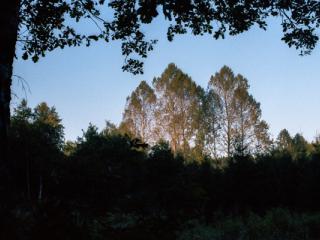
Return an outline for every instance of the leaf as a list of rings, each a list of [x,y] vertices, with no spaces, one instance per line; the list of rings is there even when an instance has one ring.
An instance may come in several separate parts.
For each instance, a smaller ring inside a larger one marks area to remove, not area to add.
[[[24,52],[22,56],[23,61],[24,60],[27,60],[28,59],[28,55],[27,52]]]
[[[92,39],[93,40],[98,41],[99,37],[98,39],[98,36],[94,35],[90,35],[89,37],[88,35],[88,39]]]
[[[32,58],[32,61],[36,63],[39,59],[38,55],[34,55]]]

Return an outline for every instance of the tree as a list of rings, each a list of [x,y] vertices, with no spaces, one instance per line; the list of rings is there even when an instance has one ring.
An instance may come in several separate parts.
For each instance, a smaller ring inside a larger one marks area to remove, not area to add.
[[[297,133],[293,138],[292,141],[293,150],[292,154],[294,159],[302,159],[312,152],[312,145],[308,143],[306,139],[304,138],[302,134]]]
[[[200,89],[192,79],[175,65],[171,62],[159,78],[154,78],[153,83],[157,99],[156,121],[159,129],[159,138],[166,139],[170,142],[171,147],[174,152],[180,150],[185,154],[190,148],[191,141],[194,137],[197,130],[196,119],[195,114],[197,114],[200,99],[199,94]]]
[[[221,109],[219,97],[212,89],[207,91],[202,102],[203,104],[201,109],[201,113],[199,121],[201,122],[201,129],[203,133],[204,149],[207,154],[217,159],[219,155],[218,143],[219,144],[221,125]]]
[[[236,76],[239,80],[239,85],[235,92],[235,101],[236,123],[236,137],[238,140],[239,148],[243,151],[254,151],[265,150],[271,143],[268,132],[269,127],[266,122],[261,120],[261,114],[260,103],[257,102],[249,92],[249,85],[247,80],[240,74]]]
[[[286,150],[290,152],[292,148],[293,141],[290,135],[290,134],[287,129],[282,129],[279,134],[277,138],[277,146],[281,151]]]
[[[64,139],[64,128],[60,121],[62,121],[59,116],[55,108],[56,107],[49,107],[44,101],[35,107],[34,112],[34,117],[33,124],[36,131],[38,140],[40,140],[41,144],[37,146],[37,143],[32,146],[38,148],[38,153],[34,157],[37,162],[36,164],[38,168],[39,183],[38,200],[41,201],[43,197],[43,194],[45,182],[45,177],[49,175],[54,170],[49,167],[56,160],[57,154],[62,150]]]
[[[0,153],[1,159],[6,159],[8,129],[10,121],[10,109],[13,60],[16,55],[16,41],[20,42],[22,46],[22,58],[27,60],[30,56],[33,62],[37,62],[40,57],[44,57],[46,53],[58,48],[62,49],[67,46],[79,46],[83,44],[90,45],[92,41],[96,41],[100,39],[107,41],[111,40],[122,40],[122,51],[123,55],[128,56],[133,54],[142,57],[146,57],[148,51],[153,50],[154,39],[149,42],[144,40],[144,35],[140,30],[136,22],[138,18],[133,18],[130,14],[133,2],[123,2],[123,10],[127,12],[127,16],[119,17],[119,9],[114,12],[114,21],[108,22],[102,18],[99,7],[104,5],[105,0],[76,0],[72,1],[62,0],[6,0],[2,5],[0,12],[0,25],[1,29],[0,36],[0,143]],[[81,19],[86,19],[92,21],[97,30],[96,34],[88,35],[82,34],[76,31],[74,27]],[[142,63],[135,59],[127,58],[123,69],[135,73],[142,73]],[[116,3],[112,2],[108,5],[116,10]]]
[[[248,93],[249,88],[248,81],[241,75],[234,75],[231,69],[225,66],[216,75],[211,77],[207,92],[195,83],[191,78],[171,62],[160,77],[154,78],[153,83],[154,90],[143,81],[136,89],[127,100],[127,104],[120,129],[121,133],[130,133],[131,137],[137,137],[152,144],[160,140],[167,140],[174,153],[180,152],[199,161],[208,155],[217,159],[224,153],[229,157],[235,150],[243,152],[260,153],[269,149],[271,142],[268,131],[268,124],[261,119],[261,113],[260,104]]]
[[[15,169],[12,173],[16,178],[16,184],[24,186],[26,185],[25,191],[29,201],[35,194],[40,201],[43,197],[43,190],[46,183],[48,183],[49,176],[53,174],[56,163],[62,154],[62,149],[64,138],[63,127],[59,116],[54,107],[50,107],[44,102],[39,104],[32,110],[27,104],[27,100],[22,100],[20,104],[14,109],[10,134],[10,153],[12,157],[12,165]],[[17,180],[22,178],[23,181]]]
[[[280,152],[284,152],[291,155],[291,157],[295,160],[307,157],[309,155],[316,150],[316,143],[314,144],[309,143],[303,136],[303,135],[298,133],[296,134],[292,137],[291,136],[287,129],[282,129],[284,130],[281,130],[277,138],[277,148]]]
[[[64,128],[60,121],[62,121],[59,116],[55,108],[56,107],[49,107],[46,102],[42,102],[35,107],[34,112],[34,123],[38,129],[39,128],[44,133],[43,137],[46,138],[45,142],[47,142],[51,145],[55,146],[58,149],[62,149],[63,141],[65,140],[63,139],[64,131],[63,133]]]
[[[168,40],[172,41],[175,34],[185,34],[190,30],[195,35],[211,34],[216,38],[224,38],[225,34],[235,35],[248,30],[255,24],[265,30],[267,25],[266,19],[271,16],[281,16],[284,35],[282,39],[289,45],[301,50],[301,53],[309,53],[315,46],[318,40],[316,30],[320,24],[319,14],[320,4],[317,0],[269,1],[254,0],[248,1],[223,1],[219,0],[193,1],[148,0],[144,1],[128,0],[114,0],[107,3],[114,13],[111,21],[104,20],[100,11],[105,4],[105,0],[5,0],[1,6],[0,15],[0,139],[1,157],[5,159],[7,144],[6,138],[10,121],[10,113],[12,66],[13,60],[16,54],[15,49],[17,40],[22,43],[23,56],[24,60],[30,56],[35,62],[49,51],[67,46],[78,46],[82,44],[90,45],[91,41],[102,39],[106,41],[119,39],[122,43],[122,54],[127,56],[123,69],[134,73],[142,73],[143,62],[135,56],[146,58],[148,51],[152,50],[156,40],[147,41],[141,29],[143,24],[150,24],[159,14],[160,10],[166,19],[170,22],[167,33]],[[75,29],[73,19],[77,24],[82,18],[92,21],[93,25],[97,26],[98,33],[90,35],[79,34]]]
[[[76,196],[82,196],[76,200],[82,202],[87,200],[104,209],[109,209],[109,204],[115,201],[120,203],[120,197],[124,197],[123,192],[133,194],[137,186],[133,183],[142,177],[141,172],[145,158],[145,152],[135,145],[134,139],[129,138],[127,135],[119,134],[112,130],[112,124],[108,124],[107,128],[100,132],[96,126],[89,124],[88,128],[83,132],[83,136],[78,139],[76,148],[69,161],[71,173],[69,177],[71,178],[69,188],[67,191],[71,191]],[[127,194],[123,199],[129,199]],[[111,126],[111,131],[107,130]]]
[[[10,165],[16,170],[11,172],[12,175],[16,175],[16,180],[18,179],[17,176],[23,178],[24,183],[21,189],[25,190],[28,201],[31,199],[31,164],[30,153],[28,144],[34,142],[32,136],[34,136],[32,123],[33,119],[33,113],[32,109],[28,106],[27,102],[24,98],[19,105],[14,109],[11,119],[12,122],[11,127],[10,135],[9,135],[11,155],[14,158]],[[16,183],[18,186],[20,181],[16,181]]]
[[[220,120],[221,129],[220,130],[220,151],[224,152],[229,158],[236,147],[238,151],[252,151],[258,146],[268,145],[270,142],[268,132],[268,126],[265,122],[261,120],[261,115],[260,104],[256,102],[252,95],[248,94],[249,86],[248,81],[243,76],[239,74],[235,76],[232,70],[228,66],[223,66],[220,71],[210,78],[209,87],[216,95],[219,103]]]
[[[14,109],[14,114],[12,117],[12,121],[18,123],[18,122],[22,122],[27,123],[25,122],[30,122],[32,117],[33,117],[33,113],[31,108],[29,107],[26,99],[22,99],[22,100],[18,106]]]
[[[255,129],[256,143],[256,153],[265,153],[271,150],[272,148],[273,140],[270,138],[269,127],[268,123],[264,120],[262,120],[256,125]]]
[[[233,73],[231,69],[226,66],[224,66],[220,71],[210,78],[209,84],[209,88],[213,90],[218,97],[221,109],[221,136],[220,145],[222,149],[227,155],[227,156],[231,156],[232,148],[233,140],[234,142],[235,132],[236,113],[235,100],[235,93],[239,83]]]
[[[131,96],[127,98],[126,107],[123,116],[122,127],[126,128],[134,137],[139,138],[144,142],[150,143],[154,142],[153,130],[155,127],[154,117],[154,113],[156,101],[156,96],[152,88],[143,80],[136,89],[132,92]]]
[[[76,145],[77,146],[75,142],[69,140],[67,141],[66,141],[63,147],[63,151],[64,155],[68,157],[72,155],[72,153],[73,155],[76,149]]]
[[[318,133],[317,133],[314,140],[312,144],[315,152],[316,154],[320,154],[320,134]]]

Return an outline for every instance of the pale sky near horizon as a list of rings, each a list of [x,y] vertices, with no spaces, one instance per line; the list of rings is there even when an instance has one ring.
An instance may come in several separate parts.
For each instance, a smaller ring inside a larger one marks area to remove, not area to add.
[[[23,77],[30,87],[30,93],[26,91],[26,96],[31,108],[43,101],[55,106],[65,126],[65,136],[67,140],[73,140],[82,135],[82,129],[86,129],[90,121],[101,129],[105,126],[105,120],[109,120],[117,124],[121,121],[123,111],[127,97],[143,79],[150,83],[154,77],[160,75],[169,63],[173,62],[186,73],[190,75],[195,82],[205,88],[211,75],[218,71],[224,65],[231,67],[236,74],[240,73],[248,79],[250,86],[250,92],[261,105],[262,113],[262,118],[268,122],[272,136],[276,137],[281,129],[287,128],[291,134],[301,133],[309,140],[313,140],[316,133],[320,133],[320,49],[318,45],[310,56],[299,56],[299,52],[290,48],[280,40],[282,35],[281,27],[277,21],[271,21],[267,31],[254,28],[248,32],[222,40],[214,40],[211,36],[197,37],[190,35],[177,36],[171,43],[166,40],[165,24],[160,19],[146,28],[149,37],[159,39],[158,44],[145,61],[145,74],[136,76],[121,71],[121,67],[124,59],[121,55],[120,43],[97,43],[90,47],[67,48],[48,53],[46,57],[35,64],[30,61],[17,60],[14,65],[14,74]],[[14,77],[13,90],[16,96],[13,100],[13,108],[25,95],[20,83]]]

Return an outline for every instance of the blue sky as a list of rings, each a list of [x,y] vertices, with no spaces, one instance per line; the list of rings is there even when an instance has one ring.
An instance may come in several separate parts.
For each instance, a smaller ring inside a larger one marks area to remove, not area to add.
[[[126,98],[143,79],[150,83],[155,76],[159,76],[168,64],[173,62],[184,71],[190,75],[197,84],[206,87],[210,77],[224,65],[231,67],[235,73],[240,73],[248,79],[250,86],[250,92],[261,105],[263,119],[269,123],[271,135],[275,137],[281,129],[287,128],[291,134],[302,133],[308,140],[312,140],[318,131],[320,134],[320,47],[316,48],[310,56],[301,57],[295,49],[291,49],[280,40],[282,35],[281,27],[277,21],[270,21],[267,31],[254,28],[250,31],[235,37],[228,37],[223,40],[214,40],[211,36],[195,37],[191,35],[177,36],[173,42],[166,41],[166,26],[162,20],[158,20],[145,28],[148,37],[160,40],[154,50],[145,61],[145,74],[136,76],[121,71],[121,67],[124,59],[118,42],[106,44],[102,42],[97,43],[90,47],[67,48],[63,50],[55,50],[35,64],[30,61],[16,60],[14,66],[14,74],[23,77],[30,87],[30,92],[23,92],[21,84],[15,77],[13,85],[13,92],[18,96],[13,98],[13,108],[25,95],[31,107],[43,101],[55,106],[63,121],[66,139],[75,140],[77,136],[82,136],[82,129],[86,129],[90,121],[102,129],[105,125],[105,119],[118,124],[121,120]]]

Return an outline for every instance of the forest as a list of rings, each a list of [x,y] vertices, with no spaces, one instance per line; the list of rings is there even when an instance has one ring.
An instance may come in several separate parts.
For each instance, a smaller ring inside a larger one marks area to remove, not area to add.
[[[293,97],[302,98],[299,94],[311,95],[311,88],[307,81],[317,67],[309,60],[290,61],[296,56],[286,50],[293,48],[296,55],[306,56],[316,54],[320,36],[320,0],[62,0],[2,0],[0,11],[0,240],[100,240],[104,239],[121,240],[320,240],[320,135],[309,141],[300,133],[290,133],[286,128],[290,127],[287,121],[277,136],[271,136],[268,124],[263,118],[261,105],[251,93],[248,79],[227,66],[215,70],[204,87],[173,63],[169,64],[160,76],[142,81],[126,100],[122,120],[118,125],[106,120],[103,130],[91,123],[75,141],[68,140],[59,110],[43,101],[50,101],[47,95],[35,106],[30,106],[27,100],[19,98],[19,104],[14,105],[12,99],[15,95],[14,83],[28,76],[33,80],[42,75],[47,90],[38,91],[39,96],[44,93],[51,94],[48,78],[52,73],[57,87],[68,89],[68,94],[77,88],[64,82],[75,79],[77,87],[88,81],[93,86],[94,76],[84,78],[84,70],[91,73],[109,69],[104,76],[110,77],[107,89],[119,84],[121,76],[115,77],[116,66],[133,75],[144,74],[146,58],[151,55],[154,61],[147,70],[154,72],[169,62],[189,62],[199,73],[206,64],[216,61],[234,66],[238,62],[244,62],[256,71],[258,78],[265,76],[260,70],[264,68],[264,74],[286,72],[281,78],[286,80],[285,96],[289,86],[295,86],[294,78],[297,68],[305,87]],[[184,40],[183,52],[164,50],[162,40],[177,41],[186,34],[202,38],[198,43]],[[79,47],[80,51],[100,41],[94,54],[82,55],[78,51],[64,55],[66,47]],[[35,63],[49,55],[53,58],[33,72],[23,60]],[[316,120],[317,100],[313,110],[304,115]],[[288,48],[279,48],[277,42],[269,43],[275,39],[281,40]],[[79,96],[85,98],[77,91],[78,97],[68,101],[80,105]],[[95,122],[97,117],[90,108],[87,114]],[[217,50],[212,49],[207,37],[215,41]],[[94,99],[89,96],[84,100],[94,105]],[[30,73],[20,75],[19,66]],[[239,35],[247,38],[236,37],[236,45],[229,40]],[[220,44],[223,39],[228,48],[222,49]],[[265,38],[264,30],[270,32],[269,38]],[[122,61],[118,61],[116,52],[121,54]],[[93,71],[86,65],[92,61]],[[157,46],[162,46],[160,50],[152,52]],[[111,97],[107,100],[112,103],[116,100]],[[297,116],[304,113],[293,110]],[[60,96],[55,96],[56,105]],[[159,62],[167,57],[164,64]],[[270,99],[273,105],[277,100]],[[282,85],[273,81],[276,86]]]
[[[260,105],[250,92],[248,81],[243,75],[234,73],[228,66],[224,66],[210,77],[206,89],[196,84],[191,77],[171,62],[160,76],[154,78],[151,85],[143,80],[127,99],[124,108],[122,121],[118,126],[106,120],[105,128],[100,130],[92,123],[76,141],[66,141],[64,134],[64,127],[57,109],[43,102],[32,108],[24,98],[12,111],[9,135],[9,179],[1,178],[0,239],[94,239],[137,239],[156,240],[160,239],[197,240],[238,240],[242,239],[273,240],[315,240],[320,238],[320,135],[310,142],[299,133],[292,135],[284,128],[274,139],[270,134],[268,123],[262,119]]]

